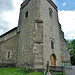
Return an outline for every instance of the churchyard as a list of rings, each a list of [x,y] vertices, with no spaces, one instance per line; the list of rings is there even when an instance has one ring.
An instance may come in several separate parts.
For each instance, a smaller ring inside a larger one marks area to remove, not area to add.
[[[27,70],[24,68],[11,67],[7,67],[9,68],[0,68],[0,75],[44,75],[44,72],[34,72],[30,69],[27,69]],[[64,75],[62,73],[58,72],[52,72],[51,70],[52,75],[56,75],[54,74],[59,75]],[[65,75],[67,75],[66,73]]]
[[[0,75],[45,75],[41,72],[32,72],[29,68],[27,74],[25,71],[27,70],[24,68],[20,68],[14,67],[10,67],[8,68],[0,68]]]

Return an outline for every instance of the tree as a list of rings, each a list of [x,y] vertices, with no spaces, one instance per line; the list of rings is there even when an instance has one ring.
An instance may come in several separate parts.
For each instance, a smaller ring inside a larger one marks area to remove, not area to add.
[[[75,40],[70,40],[72,41],[67,41],[68,49],[70,53],[71,63],[73,65],[75,65]]]

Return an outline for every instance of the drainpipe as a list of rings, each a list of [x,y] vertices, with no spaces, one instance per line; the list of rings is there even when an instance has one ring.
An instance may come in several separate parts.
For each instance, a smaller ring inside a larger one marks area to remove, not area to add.
[[[18,37],[17,44],[16,56],[15,65],[16,67],[17,61],[17,55],[18,51],[19,39],[19,35],[20,31],[17,32]]]
[[[17,45],[16,56],[15,65],[16,67],[17,62],[17,58],[18,50],[19,42],[19,38],[21,27],[20,23],[21,17],[21,12],[22,10],[20,8],[20,13],[19,17],[18,28],[16,33],[18,36]]]

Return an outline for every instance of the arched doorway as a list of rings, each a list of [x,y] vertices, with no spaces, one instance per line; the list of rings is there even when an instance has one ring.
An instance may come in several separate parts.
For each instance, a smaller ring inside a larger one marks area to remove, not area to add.
[[[51,66],[56,66],[56,58],[55,54],[52,54],[51,57]]]

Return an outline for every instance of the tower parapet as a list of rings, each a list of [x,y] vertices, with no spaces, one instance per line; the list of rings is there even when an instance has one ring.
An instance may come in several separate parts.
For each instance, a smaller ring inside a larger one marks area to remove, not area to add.
[[[25,0],[21,5],[21,9],[25,7],[28,3],[30,0]]]

